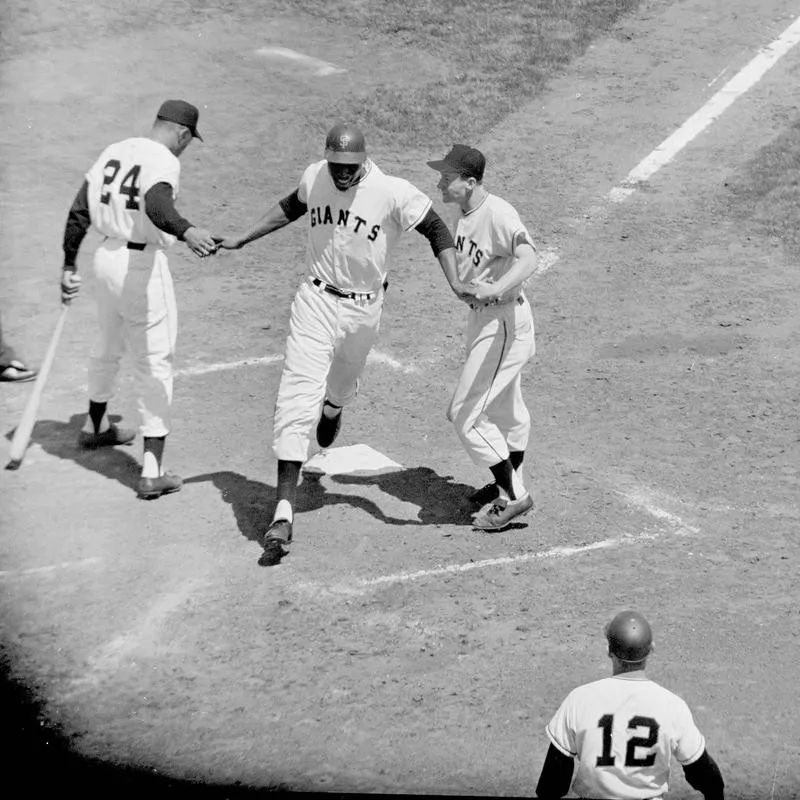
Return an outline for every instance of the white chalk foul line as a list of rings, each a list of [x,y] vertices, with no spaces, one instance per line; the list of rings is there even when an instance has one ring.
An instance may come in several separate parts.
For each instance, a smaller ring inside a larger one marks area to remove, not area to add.
[[[800,41],[800,16],[776,40],[762,50],[712,97],[708,102],[631,171],[621,185],[612,189],[606,196],[609,201],[620,203],[636,190],[637,186],[671,161],[677,153],[718,118],[727,108],[761,79],[768,70],[776,64],[778,60]]]
[[[279,47],[264,47],[256,50],[256,54],[264,57],[278,59],[285,59],[305,66],[313,70],[315,75],[323,76],[343,73],[347,71],[330,63],[287,48]]]
[[[61,562],[56,564],[21,570],[10,570],[0,571],[0,578],[10,578],[50,574],[59,570],[72,568],[89,566],[100,562],[102,560],[98,557],[92,557],[81,560]]]
[[[283,355],[272,355],[263,357],[255,357],[232,362],[222,362],[213,364],[199,365],[175,370],[175,376],[186,377],[198,376],[215,372],[236,369],[242,367],[269,365],[283,361]],[[417,367],[411,364],[405,364],[384,353],[377,351],[371,351],[367,361],[386,365],[396,370],[406,373],[414,373],[418,371]]]
[[[623,182],[604,195],[604,200],[613,203],[622,203],[661,168],[673,160],[682,149],[714,121],[743,94],[755,85],[778,60],[800,41],[800,16],[776,40],[762,50],[699,110],[658,146],[629,173]],[[544,273],[558,262],[559,256],[557,249],[546,249],[540,256],[536,274]],[[709,85],[713,85],[727,70],[727,66]]]
[[[558,546],[547,550],[521,554],[517,556],[507,556],[449,565],[428,569],[363,579],[351,584],[338,584],[327,587],[317,583],[306,583],[296,584],[296,588],[318,595],[336,595],[359,596],[379,587],[395,584],[400,584],[426,578],[463,573],[474,570],[551,559],[561,559],[593,551],[629,545],[662,537],[665,532],[643,532],[603,540],[583,545],[569,546]]]
[[[656,497],[654,493],[643,488],[639,488],[631,491],[616,491],[616,493],[624,497],[634,505],[656,518],[667,523],[673,527],[674,533],[685,535],[698,533],[700,529],[685,524],[679,516],[660,507],[655,504]]]

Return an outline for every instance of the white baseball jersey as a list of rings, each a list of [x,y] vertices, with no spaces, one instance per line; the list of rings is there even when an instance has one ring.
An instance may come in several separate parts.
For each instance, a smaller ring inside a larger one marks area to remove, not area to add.
[[[401,234],[415,227],[426,215],[432,204],[430,198],[406,180],[383,173],[369,158],[365,163],[365,173],[355,185],[346,191],[338,190],[330,177],[326,159],[307,166],[299,185],[297,198],[308,206],[309,219],[308,254],[311,276],[344,290],[362,292],[376,292],[385,280],[394,246]]]
[[[157,183],[165,182],[173,186],[173,200],[177,198],[179,186],[180,160],[164,145],[145,137],[134,137],[113,144],[106,148],[86,175],[88,183],[88,201],[91,219],[95,228],[108,237],[138,243],[150,243],[166,248],[175,242],[175,237],[160,230],[150,221],[145,212],[145,193]]]
[[[578,767],[572,790],[583,798],[615,798],[622,800],[659,797],[667,791],[672,755],[682,765],[692,764],[705,751],[705,740],[695,725],[690,709],[681,698],[652,681],[628,675],[618,675],[580,686],[569,694],[546,728],[547,735],[555,747],[564,754],[578,757]]]
[[[461,214],[456,227],[455,240],[458,256],[460,281],[468,283],[488,268],[491,272],[483,279],[488,282],[494,282],[509,271],[514,261],[514,246],[521,241],[535,247],[531,236],[512,205],[498,196],[488,193],[481,204],[476,208]],[[519,293],[521,287],[515,287],[514,293]]]

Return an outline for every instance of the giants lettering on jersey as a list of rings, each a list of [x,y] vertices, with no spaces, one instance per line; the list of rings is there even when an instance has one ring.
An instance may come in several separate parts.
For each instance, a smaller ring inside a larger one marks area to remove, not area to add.
[[[349,227],[351,223],[351,211],[348,209],[338,209],[338,218],[334,223],[334,215],[330,205],[326,205],[324,208],[320,206],[310,208],[310,224],[312,228],[318,225],[331,225],[335,224],[341,227]],[[359,215],[352,214],[352,224],[353,230],[356,234],[364,227],[364,234],[369,225],[368,221]],[[370,241],[375,241],[382,226],[378,223],[371,226],[367,238]]]
[[[472,257],[472,262],[474,266],[478,266],[484,253],[478,246],[477,242],[470,239],[469,241],[468,256]],[[462,235],[458,235],[455,242],[457,251],[464,253],[465,249],[465,237]]]

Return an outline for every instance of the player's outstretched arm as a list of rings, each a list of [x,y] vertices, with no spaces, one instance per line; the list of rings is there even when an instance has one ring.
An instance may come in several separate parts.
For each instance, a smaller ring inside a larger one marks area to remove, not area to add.
[[[168,182],[159,182],[150,188],[145,195],[145,202],[146,214],[150,221],[159,229],[185,242],[192,252],[201,257],[213,254],[217,250],[217,245],[209,231],[195,226],[180,215],[174,205],[173,188]]]
[[[571,784],[574,766],[573,758],[562,753],[551,743],[548,750],[536,788],[536,797],[542,800],[552,800],[561,798],[568,793]]]
[[[470,289],[459,281],[458,274],[456,250],[452,235],[444,222],[434,210],[430,209],[422,220],[414,228],[429,241],[433,252],[436,257],[451,288],[458,298],[468,303],[474,299]]]
[[[703,795],[706,800],[724,800],[724,782],[718,766],[706,749],[696,761],[683,767],[685,776],[688,783]]]
[[[304,215],[307,211],[307,205],[299,199],[297,190],[271,207],[259,221],[245,233],[239,236],[231,235],[214,237],[220,248],[227,249],[239,249],[245,245],[287,225]]]

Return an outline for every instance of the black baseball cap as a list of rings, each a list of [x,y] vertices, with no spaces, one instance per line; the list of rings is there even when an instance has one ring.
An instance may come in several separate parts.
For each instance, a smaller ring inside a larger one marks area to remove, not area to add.
[[[162,103],[157,114],[157,118],[161,120],[173,122],[187,127],[191,132],[193,137],[203,141],[202,137],[197,130],[197,124],[199,116],[199,111],[194,105],[182,100],[167,100]]]
[[[456,171],[465,178],[472,177],[478,181],[482,181],[486,161],[484,156],[478,149],[462,144],[454,144],[451,149],[442,160],[434,161],[428,161],[427,165],[440,172],[448,170]]]

